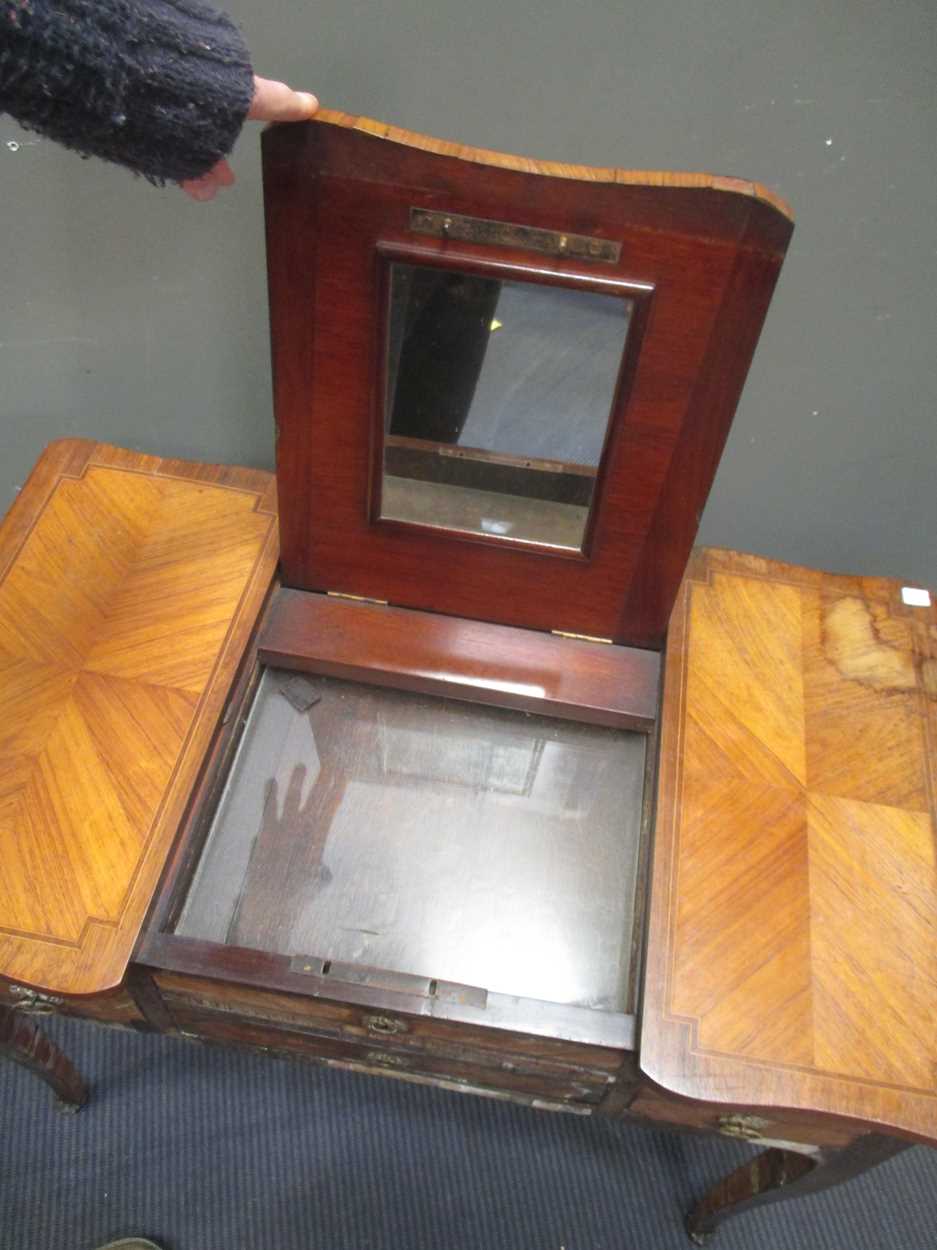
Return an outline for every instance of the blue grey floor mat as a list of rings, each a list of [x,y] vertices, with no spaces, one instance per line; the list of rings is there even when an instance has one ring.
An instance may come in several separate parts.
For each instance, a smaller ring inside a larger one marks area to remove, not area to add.
[[[535,1111],[485,1099],[164,1038],[110,1030],[72,1021],[52,1020],[47,1029],[93,1083],[92,1100],[78,1116],[58,1116],[46,1086],[14,1064],[0,1064],[0,1250],[89,1250],[113,1237],[135,1234],[152,1237],[168,1250],[689,1250],[681,1218],[695,1196],[753,1152],[732,1142]],[[937,1250],[937,1152],[917,1148],[834,1191],[738,1217],[719,1233],[713,1250]]]

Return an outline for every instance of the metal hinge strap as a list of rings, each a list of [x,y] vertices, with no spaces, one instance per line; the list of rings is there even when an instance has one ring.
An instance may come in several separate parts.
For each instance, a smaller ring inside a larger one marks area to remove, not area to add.
[[[325,593],[329,597],[358,602],[368,603],[383,606],[388,606],[387,600],[343,592],[329,590]]]
[[[591,636],[579,633],[557,630],[551,630],[552,635],[568,639],[597,643],[601,643],[607,645],[614,645],[613,639],[603,637]]]

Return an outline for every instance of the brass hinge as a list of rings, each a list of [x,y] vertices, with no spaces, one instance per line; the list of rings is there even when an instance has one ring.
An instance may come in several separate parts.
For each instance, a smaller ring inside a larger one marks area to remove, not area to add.
[[[603,637],[591,636],[579,633],[557,630],[552,630],[551,633],[555,636],[575,640],[613,645],[613,639]]]
[[[459,240],[476,244],[519,248],[561,257],[568,256],[578,260],[616,264],[620,259],[622,244],[617,241],[510,223],[415,207],[410,208],[410,230],[417,233],[447,240]]]
[[[351,601],[375,604],[382,606],[388,606],[388,601],[386,600],[342,592],[332,591],[330,590],[326,592],[327,596]]]

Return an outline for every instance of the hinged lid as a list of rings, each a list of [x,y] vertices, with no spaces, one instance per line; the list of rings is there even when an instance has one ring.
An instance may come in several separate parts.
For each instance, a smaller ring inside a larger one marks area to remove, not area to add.
[[[83,440],[63,440],[47,448],[0,530],[0,977],[57,994],[86,995],[120,984],[239,663],[274,575],[277,553],[273,476],[259,471],[165,460]]]
[[[293,588],[342,592],[465,617],[659,647],[791,232],[785,204],[754,184],[697,174],[639,173],[549,165],[445,144],[331,112],[306,125],[273,127],[263,136],[283,578]]]

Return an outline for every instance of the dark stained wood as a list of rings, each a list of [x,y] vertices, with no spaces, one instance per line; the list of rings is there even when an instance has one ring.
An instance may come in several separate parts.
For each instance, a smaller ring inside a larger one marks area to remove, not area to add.
[[[791,230],[787,215],[739,184],[654,178],[654,186],[597,174],[597,180],[520,162],[478,163],[458,153],[329,118],[300,127],[274,127],[263,136],[284,582],[296,588],[345,591],[412,607],[546,630],[561,629],[651,647],[659,645]],[[648,293],[639,303],[634,332],[648,316],[639,360],[619,386],[614,424],[603,461],[587,554],[534,551],[406,526],[372,523],[372,479],[379,452],[372,437],[380,391],[382,349],[377,328],[381,265],[378,246],[419,252],[427,262],[491,264],[541,282],[629,284]],[[412,206],[617,239],[623,243],[621,262],[606,266],[518,250],[419,238],[408,231]]]
[[[661,505],[656,508],[622,607],[620,630],[626,630],[631,619],[644,622],[629,639],[639,645],[653,645],[659,634],[654,622],[668,619],[695,540],[701,514],[729,433],[731,415],[735,412],[773,293],[779,265],[778,259],[743,244],[729,276],[694,390],[692,420],[685,423],[668,467],[661,493]],[[677,506],[679,500],[695,501],[693,508]]]
[[[21,1065],[47,1083],[55,1093],[59,1110],[76,1113],[87,1101],[88,1091],[84,1082],[68,1058],[22,1013],[0,1003],[0,1059],[9,1059]]]
[[[414,480],[455,485],[519,496],[526,499],[534,498],[588,506],[594,485],[595,471],[586,465],[524,458],[403,436],[388,435],[385,440],[384,468],[389,475]]]
[[[427,1083],[484,1094],[497,1093],[519,1103],[545,1103],[587,1114],[596,1108],[606,1086],[578,1078],[568,1070],[556,1075],[504,1060],[497,1064],[480,1063],[476,1057],[412,1053],[383,1044],[362,1045],[288,1029],[272,1028],[269,1024],[201,1011],[174,1004],[172,1008],[182,1036],[229,1045],[249,1046],[271,1053],[383,1076],[400,1076],[407,1079],[424,1079]]]
[[[371,996],[370,1001],[304,996],[295,990],[302,977],[292,982],[293,993],[172,972],[155,972],[153,981],[168,1003],[221,1012],[285,1027],[300,1026],[307,1031],[359,1041],[378,1038],[384,1043],[442,1053],[453,1047],[483,1055],[507,1055],[609,1076],[615,1073],[623,1060],[622,1051],[614,1046],[486,1027],[484,1011],[474,1012],[474,1019],[445,1019],[439,1010],[441,1003],[432,1004],[433,1014],[417,1014],[407,1009],[416,999],[402,1007],[397,1004],[405,999],[402,995]]]
[[[865,1135],[840,1150],[822,1151],[809,1155],[783,1149],[773,1148],[744,1164],[714,1187],[689,1214],[686,1225],[691,1239],[697,1245],[704,1245],[728,1217],[806,1194],[820,1192],[849,1180],[908,1148],[910,1143],[879,1135]]]
[[[162,996],[153,981],[151,973],[137,964],[132,964],[128,972],[127,983],[127,991],[132,997],[144,1027],[159,1032],[172,1032],[176,1028]]]
[[[153,971],[156,982],[163,987],[168,975],[176,989],[184,981],[204,982],[203,992],[241,996],[293,994],[292,1006],[298,1010],[301,1003],[311,1013],[349,1008],[404,1020],[411,1029],[422,1019],[428,1028],[478,1028],[496,1045],[511,1045],[500,1040],[502,1034],[516,1034],[550,1054],[557,1047],[591,1048],[615,1053],[613,1068],[621,1062],[622,1052],[635,1050],[635,1017],[627,1013],[606,1012],[489,992],[483,1005],[390,990],[374,985],[335,982],[327,976],[297,972],[288,957],[158,932],[151,928],[144,936],[137,959]]]
[[[32,990],[28,987],[0,979],[0,1003],[32,1015],[43,1014],[67,1015],[103,1023],[137,1028],[144,1023],[143,1017],[134,999],[125,987],[93,996],[73,997],[46,994]]]
[[[660,656],[650,651],[561,638],[525,630],[404,609],[342,600],[308,592],[282,589],[276,594],[258,646],[262,663],[382,684],[405,690],[443,694],[455,698],[614,727],[649,731],[656,721]]]
[[[673,1096],[642,1075],[629,1109],[632,1118],[668,1127],[715,1133],[755,1142],[762,1139],[838,1149],[854,1140],[863,1129],[854,1121],[828,1115],[786,1111],[782,1108],[727,1103],[716,1105]]]
[[[459,158],[478,165],[580,181],[644,187],[703,188],[755,199],[773,207],[783,220],[794,221],[791,207],[781,196],[764,185],[741,179],[699,172],[596,168],[567,163],[560,163],[503,153],[430,137],[369,118],[321,108],[316,117],[317,121],[369,134],[410,148]]]

